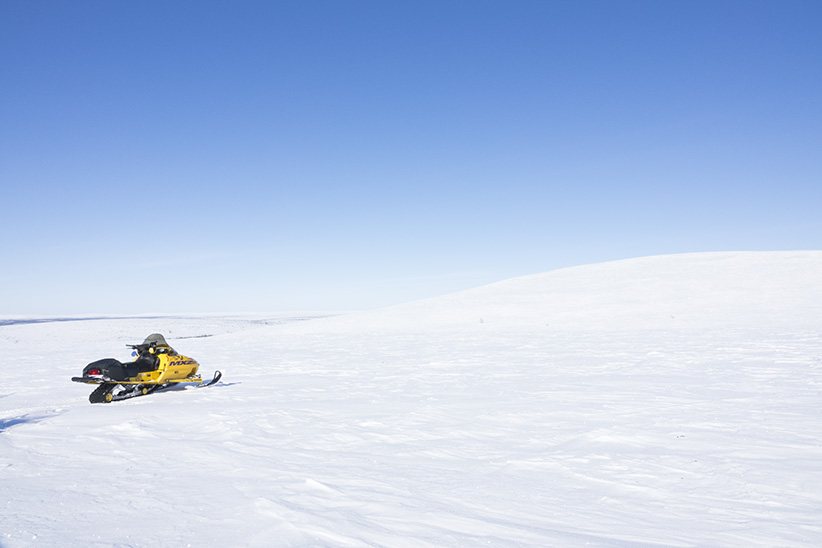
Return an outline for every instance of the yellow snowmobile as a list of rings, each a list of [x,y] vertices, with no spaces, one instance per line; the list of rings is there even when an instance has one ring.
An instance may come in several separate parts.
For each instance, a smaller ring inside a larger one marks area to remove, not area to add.
[[[143,395],[180,383],[192,383],[202,386],[211,386],[220,380],[222,372],[216,371],[212,380],[204,382],[198,371],[199,365],[196,360],[179,354],[169,346],[162,334],[150,334],[141,345],[127,345],[134,350],[132,355],[137,357],[132,362],[124,363],[112,358],[101,359],[87,365],[84,369],[81,377],[73,377],[71,381],[99,385],[88,398],[91,403],[106,403]]]

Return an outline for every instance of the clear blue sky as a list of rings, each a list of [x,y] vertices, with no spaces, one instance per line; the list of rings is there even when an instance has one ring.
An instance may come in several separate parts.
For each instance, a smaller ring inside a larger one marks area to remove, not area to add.
[[[0,0],[0,251],[0,314],[46,314],[324,310],[369,308],[443,294],[515,276],[569,266],[638,256],[695,251],[821,249],[822,235],[822,1],[412,1],[43,1]]]

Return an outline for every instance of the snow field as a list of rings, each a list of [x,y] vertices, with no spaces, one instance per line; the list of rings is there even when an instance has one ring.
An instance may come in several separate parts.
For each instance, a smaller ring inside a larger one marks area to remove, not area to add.
[[[190,546],[467,547],[820,546],[819,510],[822,506],[822,336],[814,313],[819,283],[804,275],[775,281],[807,299],[780,292],[771,300],[760,291],[743,307],[723,308],[702,326],[661,325],[646,303],[663,301],[644,284],[618,298],[637,305],[606,326],[601,307],[569,307],[568,316],[598,318],[597,329],[560,328],[540,314],[546,300],[522,296],[561,292],[560,281],[545,291],[545,278],[520,279],[429,302],[373,312],[298,322],[200,318],[90,320],[0,327],[5,382],[0,391],[0,544],[5,548],[26,546],[111,547]],[[212,388],[170,391],[107,405],[87,403],[92,387],[69,382],[85,363],[103,357],[127,358],[125,346],[157,330],[180,352],[198,359],[204,377],[221,368],[224,380]],[[695,301],[710,302],[708,289],[677,302],[670,287],[659,283],[670,307],[701,312]],[[668,268],[671,258],[638,261],[649,279]],[[580,274],[592,290],[614,283],[613,270],[598,287],[584,268],[563,284],[579,283]],[[715,261],[717,256],[682,256],[693,271]],[[784,253],[755,257],[760,264],[781,263]],[[805,253],[806,267],[818,268],[822,254]],[[740,266],[738,277],[750,278],[750,269]],[[519,309],[519,317],[499,313]],[[778,264],[766,272],[785,272]],[[736,260],[751,265],[745,253]]]

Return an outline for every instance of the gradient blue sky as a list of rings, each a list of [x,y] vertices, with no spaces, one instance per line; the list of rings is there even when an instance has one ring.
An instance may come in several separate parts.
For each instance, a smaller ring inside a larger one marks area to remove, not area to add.
[[[822,2],[816,1],[364,1],[0,1],[0,197],[4,206],[0,222],[0,314],[167,313],[369,308],[443,294],[515,276],[569,266],[638,256],[696,251],[822,249]]]

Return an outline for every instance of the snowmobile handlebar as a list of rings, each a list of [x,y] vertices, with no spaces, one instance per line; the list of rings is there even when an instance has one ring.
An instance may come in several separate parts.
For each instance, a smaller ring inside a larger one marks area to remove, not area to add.
[[[158,349],[156,342],[152,341],[152,342],[148,344],[130,345],[125,345],[128,347],[136,350],[138,354],[142,354],[145,352],[149,352],[153,354],[158,353],[174,353],[172,348],[163,346]]]

